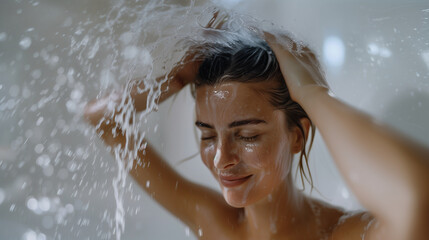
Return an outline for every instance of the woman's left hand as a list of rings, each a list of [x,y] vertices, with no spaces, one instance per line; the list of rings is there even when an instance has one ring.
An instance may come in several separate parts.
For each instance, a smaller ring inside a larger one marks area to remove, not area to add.
[[[327,92],[329,89],[328,85],[323,75],[323,71],[321,70],[315,55],[308,47],[299,45],[289,37],[283,34],[278,34],[274,35],[268,32],[264,32],[265,39],[273,51],[279,63],[280,68],[283,74],[291,96],[293,100],[299,103],[311,96],[316,91],[323,91]]]
[[[265,33],[265,38],[275,54],[292,98],[302,106],[318,129],[336,164],[344,179],[360,202],[375,218],[378,223],[369,229],[370,235],[384,236],[383,239],[427,239],[428,234],[429,204],[429,191],[427,185],[429,181],[429,148],[414,141],[377,121],[338,99],[330,96],[327,84],[318,68],[315,56],[308,48],[299,46],[287,36]],[[359,225],[354,225],[350,228],[355,229],[359,234],[364,233]]]

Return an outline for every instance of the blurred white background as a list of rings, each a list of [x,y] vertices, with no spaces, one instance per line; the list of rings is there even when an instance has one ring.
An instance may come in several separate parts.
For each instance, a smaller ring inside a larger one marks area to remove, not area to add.
[[[87,40],[98,47],[87,47],[84,57],[97,64],[86,66],[77,54],[71,55],[74,38],[82,40],[81,32],[97,35],[96,23],[105,21],[113,2],[99,0],[91,1],[16,0],[0,2],[0,154],[0,239],[113,239],[115,201],[111,182],[116,172],[115,160],[109,155],[99,140],[90,137],[91,133],[80,118],[79,111],[85,103],[107,88],[101,73],[91,69],[98,69],[98,60],[103,58],[103,46],[93,39]],[[215,0],[215,4],[259,18],[275,22],[310,44],[318,54],[325,68],[327,79],[334,93],[341,99],[423,143],[429,146],[429,70],[429,3],[425,1],[372,1],[366,0],[348,1],[228,0]],[[182,160],[198,152],[198,145],[195,135],[193,101],[189,89],[185,89],[174,100],[170,99],[161,105],[159,111],[151,117],[149,139],[168,161],[180,172],[189,178],[217,189],[217,184],[202,164],[199,156],[181,163]],[[125,230],[121,239],[196,239],[186,227],[156,204],[129,178],[124,199],[125,215]],[[310,165],[316,188],[313,195],[330,203],[352,210],[361,208],[341,179],[319,135],[317,135],[310,159]],[[165,4],[191,5],[190,1],[164,1]],[[94,83],[87,79],[98,79]],[[138,5],[146,5],[142,0]]]

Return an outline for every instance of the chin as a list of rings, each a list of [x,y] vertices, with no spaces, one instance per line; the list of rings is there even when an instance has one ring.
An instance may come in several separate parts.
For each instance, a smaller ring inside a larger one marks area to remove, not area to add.
[[[248,206],[252,204],[248,195],[249,194],[245,194],[240,191],[232,190],[227,188],[223,188],[222,190],[223,196],[226,202],[231,206],[237,208],[242,208]]]

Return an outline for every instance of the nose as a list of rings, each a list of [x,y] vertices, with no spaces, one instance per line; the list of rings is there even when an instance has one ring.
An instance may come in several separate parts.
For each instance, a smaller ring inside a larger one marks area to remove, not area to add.
[[[216,150],[216,154],[214,158],[214,166],[219,170],[225,170],[234,166],[239,163],[239,158],[236,150],[233,143],[229,143],[224,141],[225,142],[219,142]]]

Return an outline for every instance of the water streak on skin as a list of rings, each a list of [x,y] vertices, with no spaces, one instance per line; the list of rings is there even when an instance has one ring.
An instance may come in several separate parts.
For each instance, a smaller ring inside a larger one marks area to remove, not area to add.
[[[249,194],[254,187],[261,182],[264,176],[264,172],[258,179],[252,178],[247,185],[247,186],[243,194],[242,200],[242,204],[245,205],[248,199]]]
[[[221,156],[221,151],[219,147],[218,147],[216,151],[216,154],[214,160],[214,165],[217,166],[219,165],[219,163]]]

